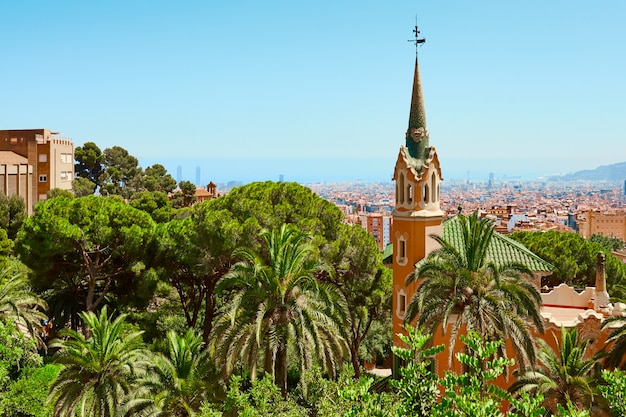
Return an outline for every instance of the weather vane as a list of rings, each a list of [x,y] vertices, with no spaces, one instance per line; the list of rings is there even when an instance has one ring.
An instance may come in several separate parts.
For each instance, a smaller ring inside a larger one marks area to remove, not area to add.
[[[416,49],[416,55],[417,53],[417,49],[419,45],[425,43],[427,39],[423,38],[419,38],[420,31],[419,30],[417,24],[417,16],[416,19],[416,24],[414,29],[413,32],[415,35],[415,39],[411,39],[407,41],[410,42],[415,43]]]

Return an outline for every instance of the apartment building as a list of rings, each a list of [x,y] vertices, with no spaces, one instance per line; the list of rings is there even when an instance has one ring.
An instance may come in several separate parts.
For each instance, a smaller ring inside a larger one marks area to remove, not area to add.
[[[71,139],[61,137],[58,132],[54,132],[47,129],[25,129],[23,130],[0,130],[0,177],[4,173],[2,190],[8,195],[18,194],[24,198],[29,214],[32,210],[32,205],[37,202],[46,199],[48,191],[55,188],[71,190],[74,177],[74,146]],[[12,172],[19,170],[19,175],[15,179],[11,179]],[[17,184],[18,178],[20,186],[16,187],[9,184]]]
[[[626,239],[626,212],[622,211],[602,212],[589,210],[580,215],[577,220],[579,232],[583,237],[588,238],[594,234],[600,234],[604,236],[618,238],[623,240]]]

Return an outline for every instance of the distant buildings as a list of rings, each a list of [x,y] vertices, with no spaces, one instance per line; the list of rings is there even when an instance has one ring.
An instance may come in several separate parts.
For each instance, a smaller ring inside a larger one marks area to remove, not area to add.
[[[587,238],[594,234],[598,234],[609,237],[613,237],[625,240],[626,238],[626,211],[602,212],[590,210],[580,214],[577,221],[580,235]]]
[[[195,194],[196,198],[196,202],[199,203],[213,199],[218,197],[221,195],[217,191],[217,185],[211,181],[205,188],[197,188]]]
[[[48,191],[55,188],[66,190],[71,190],[74,177],[74,146],[71,139],[60,137],[58,132],[53,132],[47,129],[27,129],[23,130],[0,130],[0,189],[7,195],[18,195],[24,199],[28,214],[32,214],[32,206],[37,202],[46,199]]]
[[[390,243],[391,239],[390,232],[391,234],[392,217],[378,213],[363,213],[358,216],[360,225],[371,235],[374,237],[379,248],[383,250],[388,243]]]

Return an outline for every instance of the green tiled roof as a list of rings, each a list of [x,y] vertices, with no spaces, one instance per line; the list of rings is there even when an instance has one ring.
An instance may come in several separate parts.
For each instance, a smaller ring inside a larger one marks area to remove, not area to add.
[[[383,253],[383,263],[385,264],[392,263],[393,247],[393,243],[388,243],[385,247]]]
[[[523,264],[533,271],[540,272],[551,272],[554,268],[554,266],[540,258],[520,243],[499,233],[494,231],[491,242],[487,255],[488,261],[492,261],[497,265],[501,265],[514,262]],[[443,223],[443,238],[460,248],[463,243],[461,226],[456,216],[446,218]],[[393,243],[388,243],[384,250],[383,257],[385,263],[391,263],[393,251]]]
[[[520,243],[499,233],[494,232],[487,253],[487,261],[500,265],[513,262],[520,263],[526,266],[533,271],[540,271],[549,272],[553,270],[553,266],[536,255]],[[457,247],[461,247],[463,243],[461,224],[458,220],[457,215],[446,219],[443,223],[443,238]]]

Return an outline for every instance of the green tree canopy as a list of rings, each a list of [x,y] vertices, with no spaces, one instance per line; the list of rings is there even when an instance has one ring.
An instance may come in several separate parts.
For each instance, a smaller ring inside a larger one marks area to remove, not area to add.
[[[155,164],[144,169],[142,177],[140,189],[150,191],[158,191],[168,193],[172,191],[176,186],[176,181],[167,171],[163,165]],[[195,193],[195,186],[194,191]]]
[[[285,397],[287,389],[288,352],[292,351],[301,371],[308,369],[317,361],[330,375],[334,375],[341,364],[347,343],[342,336],[341,326],[345,325],[346,309],[345,301],[333,287],[318,283],[314,276],[324,266],[316,256],[305,235],[291,226],[283,225],[282,229],[262,233],[265,244],[262,254],[249,250],[237,251],[243,260],[233,266],[231,270],[218,285],[218,291],[235,290],[235,294],[225,307],[225,313],[216,326],[214,341],[218,358],[222,361],[226,374],[230,375],[236,363],[241,359],[250,373],[252,379],[256,378],[258,365],[271,374]]]
[[[144,371],[147,363],[147,354],[141,339],[141,332],[129,330],[125,322],[125,315],[121,315],[114,319],[108,316],[106,307],[101,310],[99,315],[89,312],[80,313],[83,321],[90,330],[91,337],[87,338],[78,332],[64,329],[61,333],[62,338],[54,340],[50,346],[58,350],[54,362],[64,365],[50,389],[49,400],[54,406],[54,415],[61,417],[73,417],[77,414],[94,417],[111,417],[118,416],[139,375]]]
[[[119,146],[105,149],[103,155],[103,171],[99,177],[100,193],[103,195],[118,195],[127,198],[135,192],[139,190],[141,178],[141,168],[139,167],[137,158],[129,154],[127,150]]]
[[[600,244],[588,240],[577,234],[568,232],[546,231],[548,232],[515,232],[508,236],[523,244],[529,249],[543,259],[556,267],[551,275],[543,279],[543,285],[556,286],[562,283],[575,287],[595,286],[596,268],[596,259],[598,252],[603,251],[606,256],[606,263],[605,267],[608,290],[611,296],[626,297],[626,293],[616,287],[626,284],[626,266]]]
[[[261,249],[259,235],[263,228],[270,230],[279,227],[286,222],[311,235],[316,248],[337,239],[342,218],[342,212],[331,203],[314,194],[310,189],[295,183],[262,182],[236,188],[224,196],[195,205],[187,211],[184,218],[176,219],[159,226],[151,245],[152,265],[160,271],[161,276],[177,289],[189,326],[193,327],[197,324],[202,327],[204,341],[208,342],[218,301],[213,289],[236,261],[233,255],[236,248]]]
[[[73,328],[77,327],[76,315],[80,310],[93,311],[105,303],[120,301],[127,305],[141,305],[151,297],[153,283],[145,272],[143,260],[146,246],[154,227],[154,223],[148,214],[115,199],[93,196],[79,198],[56,198],[37,204],[35,215],[25,220],[17,239],[15,249],[20,258],[33,272],[31,281],[35,290],[45,292],[56,326],[62,326],[70,319]]]
[[[24,201],[19,195],[6,196],[4,193],[0,192],[0,228],[6,231],[9,239],[15,239],[18,231],[26,216],[26,209]]]
[[[76,162],[75,167],[75,173],[78,177],[87,179],[96,186],[101,184],[99,178],[103,171],[103,163],[105,162],[105,158],[99,147],[93,142],[86,142],[83,146],[79,146],[75,148],[74,154]]]
[[[349,344],[352,363],[356,378],[360,378],[359,350],[373,323],[378,320],[384,320],[391,312],[391,296],[392,276],[391,271],[382,264],[382,253],[372,236],[359,225],[352,226],[341,223],[337,227],[339,233],[337,239],[325,245],[322,251],[323,257],[332,265],[333,273],[324,275],[325,280],[333,284],[342,294],[350,307],[348,311],[349,325],[346,334]]]
[[[173,214],[173,211],[167,195],[164,191],[139,191],[131,196],[128,203],[133,207],[146,212],[151,215],[154,221],[158,223],[169,221]]]
[[[20,330],[26,332],[35,340],[39,341],[43,322],[47,317],[43,312],[47,307],[46,302],[31,290],[26,274],[24,266],[17,260],[10,258],[0,265],[0,321],[17,325]]]
[[[87,196],[89,195],[93,195],[96,189],[97,185],[86,178],[79,177],[72,180],[72,189],[74,196],[79,197]]]

